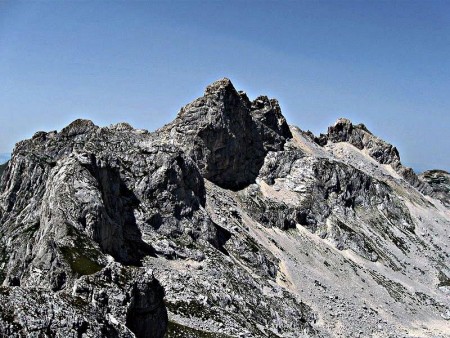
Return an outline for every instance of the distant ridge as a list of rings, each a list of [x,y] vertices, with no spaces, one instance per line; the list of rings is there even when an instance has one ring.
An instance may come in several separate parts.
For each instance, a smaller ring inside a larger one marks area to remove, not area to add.
[[[0,153],[0,164],[3,164],[7,162],[10,158],[11,157],[9,153]]]

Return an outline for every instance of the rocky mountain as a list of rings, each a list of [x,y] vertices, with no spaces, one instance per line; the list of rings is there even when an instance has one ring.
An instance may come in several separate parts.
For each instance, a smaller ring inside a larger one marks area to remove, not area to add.
[[[396,148],[373,135],[366,127],[341,119],[324,134],[318,136],[287,124],[277,100],[261,96],[251,101],[244,92],[236,91],[229,79],[222,79],[207,87],[203,96],[182,108],[173,122],[154,132],[136,129],[125,123],[100,128],[87,120],[77,120],[59,132],[38,132],[30,139],[17,144],[1,178],[0,195],[0,334],[9,337],[367,337],[450,337],[450,268],[449,263],[450,221],[448,172],[433,171],[417,176],[412,170],[403,166]]]
[[[450,207],[450,175],[448,172],[441,170],[428,170],[418,176],[420,180],[427,183],[431,187],[432,193],[431,191],[432,196],[440,200],[448,207]]]

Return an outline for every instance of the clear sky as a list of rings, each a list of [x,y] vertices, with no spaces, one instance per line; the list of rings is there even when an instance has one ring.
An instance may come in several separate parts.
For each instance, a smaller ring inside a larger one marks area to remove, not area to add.
[[[178,1],[115,1],[46,1],[32,2],[0,1],[0,152],[10,152],[17,141],[31,137],[36,130],[58,130],[77,118],[87,118],[102,126],[125,120],[137,128],[153,130],[172,120],[180,107],[201,95],[206,85],[221,77],[229,77],[238,89],[245,90],[251,98],[264,94],[278,99],[289,123],[318,134],[340,117],[346,117],[357,123],[364,122],[372,132],[398,147],[404,163],[417,169],[438,168],[450,170],[450,1],[334,1],[285,1],[273,2],[251,1]]]

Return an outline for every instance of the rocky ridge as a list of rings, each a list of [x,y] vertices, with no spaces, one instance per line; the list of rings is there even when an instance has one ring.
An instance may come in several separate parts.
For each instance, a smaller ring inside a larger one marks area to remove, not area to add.
[[[420,190],[423,193],[428,194],[432,191],[429,186],[421,181],[411,168],[403,166],[400,160],[400,156],[396,147],[373,135],[364,124],[353,125],[351,121],[340,117],[334,125],[328,128],[327,134],[322,134],[318,137],[314,137],[314,141],[323,146],[330,143],[346,142],[365,152],[371,157],[381,164],[388,164],[397,172],[409,183]]]
[[[440,200],[448,207],[450,207],[450,175],[448,172],[441,170],[428,170],[418,176],[420,180],[427,183],[431,187],[432,191],[432,196]]]
[[[251,101],[244,92],[236,91],[229,79],[222,79],[207,87],[203,96],[182,108],[174,121],[154,132],[135,129],[125,123],[104,127],[95,126],[91,121],[77,120],[59,132],[38,132],[30,139],[18,143],[0,181],[0,290],[0,334],[11,336],[148,337],[345,337],[351,336],[408,337],[448,337],[450,271],[449,266],[450,210],[448,206],[448,173],[433,171],[419,176],[401,164],[397,149],[376,137],[364,126],[342,119],[318,137],[288,125],[276,100],[261,96]]]

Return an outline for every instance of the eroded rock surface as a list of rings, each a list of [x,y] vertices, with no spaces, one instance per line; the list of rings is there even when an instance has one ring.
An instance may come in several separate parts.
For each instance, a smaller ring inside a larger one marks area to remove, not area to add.
[[[429,185],[422,183],[412,169],[402,165],[399,153],[396,147],[373,135],[364,124],[353,125],[351,121],[341,117],[334,125],[329,127],[327,133],[315,138],[316,142],[323,146],[329,143],[346,142],[365,152],[371,157],[381,164],[388,164],[404,178],[409,183],[419,189],[424,193],[431,193]]]
[[[254,181],[264,161],[265,154],[270,150],[282,150],[286,139],[291,136],[287,123],[282,115],[277,101],[261,97],[251,103],[245,94],[237,92],[229,79],[222,79],[207,87],[204,96],[183,107],[174,121],[161,129],[160,133],[165,134],[166,138],[184,150],[196,163],[203,177],[222,187],[236,190],[245,186]]]
[[[123,123],[101,128],[86,120],[77,120],[59,132],[38,132],[30,139],[17,144],[1,178],[0,191],[0,290],[0,335],[16,337],[307,337],[447,337],[450,314],[449,293],[449,266],[450,210],[448,206],[448,172],[430,171],[419,176],[402,165],[396,148],[373,135],[366,127],[341,119],[324,134],[318,137],[286,124],[277,100],[262,95],[251,101],[244,92],[237,91],[229,79],[222,79],[207,87],[203,96],[182,108],[173,122],[152,133]]]
[[[440,200],[448,207],[450,207],[450,175],[448,172],[441,170],[429,170],[419,175],[419,179],[427,183],[431,186],[432,192],[432,196]]]

